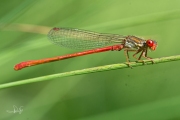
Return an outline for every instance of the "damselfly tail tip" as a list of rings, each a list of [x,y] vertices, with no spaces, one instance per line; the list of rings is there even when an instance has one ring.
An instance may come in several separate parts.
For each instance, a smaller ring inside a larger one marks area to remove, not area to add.
[[[21,63],[18,63],[20,64],[16,64],[14,67],[14,71],[15,69],[17,71],[22,69],[23,68]]]
[[[29,61],[25,61],[27,62],[22,62],[17,64],[14,66],[14,70],[18,71],[19,70],[24,69],[22,68],[28,67]]]

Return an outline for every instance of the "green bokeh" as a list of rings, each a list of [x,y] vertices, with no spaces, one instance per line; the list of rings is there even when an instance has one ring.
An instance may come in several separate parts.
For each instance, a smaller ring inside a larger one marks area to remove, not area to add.
[[[66,0],[18,0],[14,1],[10,0],[2,0],[0,6],[0,62],[0,84],[59,73],[93,67],[124,62],[125,59],[123,51],[117,52],[108,52],[90,55],[42,65],[27,68],[20,71],[14,71],[13,66],[22,61],[45,58],[62,55],[79,51],[66,48],[61,48],[52,44],[48,40],[44,29],[38,30],[37,28],[67,27],[84,29],[98,32],[107,33],[142,36],[145,38],[155,39],[158,43],[158,47],[156,51],[147,53],[154,58],[176,55],[180,53],[179,45],[180,17],[180,0],[151,0],[147,1],[141,0]],[[131,69],[122,69],[102,72],[62,78],[41,82],[2,89],[0,91],[0,119],[5,120],[72,120],[76,119],[87,120],[155,120],[180,120],[180,66],[179,61],[167,63],[138,67]],[[13,110],[13,104],[18,107],[23,106],[23,111],[21,114],[15,113],[9,113],[5,110]]]

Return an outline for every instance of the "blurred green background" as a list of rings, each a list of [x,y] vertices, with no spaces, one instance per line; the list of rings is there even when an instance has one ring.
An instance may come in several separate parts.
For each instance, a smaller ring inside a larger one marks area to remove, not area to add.
[[[51,43],[47,37],[47,32],[54,27],[69,27],[89,30],[104,33],[109,33],[127,35],[134,35],[154,39],[158,42],[158,47],[156,51],[149,52],[149,56],[155,58],[176,55],[180,53],[179,45],[180,19],[180,0],[113,0],[21,0],[1,0],[0,9],[0,80],[1,84],[65,72],[87,68],[112,64],[125,62],[124,51],[116,52],[108,52],[79,57],[37,66],[31,67],[18,71],[13,70],[14,65],[23,61],[57,56],[76,52],[82,50],[74,50],[66,48],[62,48]],[[131,69],[121,69],[109,71],[87,74],[56,79],[2,89],[0,91],[0,120],[73,120],[77,119],[84,120],[152,120],[180,120],[180,66],[179,61],[138,67]],[[7,110],[13,110],[13,104],[18,107],[23,106],[23,111],[21,114],[15,113],[8,113]]]

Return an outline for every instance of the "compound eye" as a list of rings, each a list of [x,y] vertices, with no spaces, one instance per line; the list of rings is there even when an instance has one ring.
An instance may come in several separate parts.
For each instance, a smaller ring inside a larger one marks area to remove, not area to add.
[[[154,44],[155,43],[151,40],[147,40],[146,43],[149,47],[152,47]]]

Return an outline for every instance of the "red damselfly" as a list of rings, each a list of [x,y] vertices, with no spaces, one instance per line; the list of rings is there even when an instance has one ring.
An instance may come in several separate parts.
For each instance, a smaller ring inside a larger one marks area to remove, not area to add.
[[[148,48],[153,51],[155,50],[157,46],[157,42],[153,40],[149,39],[146,40],[132,35],[126,36],[115,34],[106,34],[88,31],[84,30],[68,28],[54,28],[50,30],[48,34],[48,38],[54,43],[58,45],[70,48],[77,49],[92,49],[85,51],[71,54],[60,56],[38,60],[33,60],[22,62],[18,64],[14,67],[15,70],[19,70],[23,68],[40,64],[52,62],[79,56],[96,53],[108,51],[119,51],[123,49],[127,60],[127,64],[130,66],[129,56],[128,52],[130,51],[134,51],[133,57],[140,61],[141,57],[151,60],[151,58],[147,56],[147,54]],[[136,54],[141,53],[139,57],[137,59]]]

